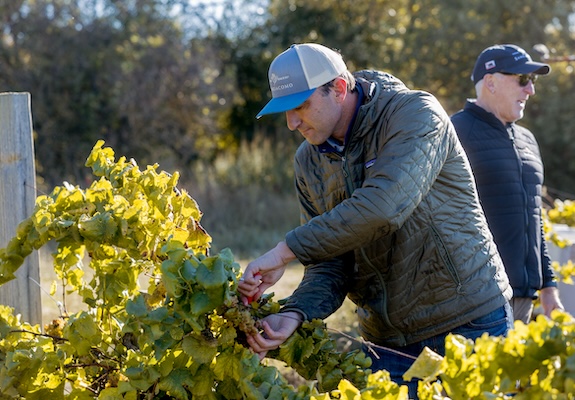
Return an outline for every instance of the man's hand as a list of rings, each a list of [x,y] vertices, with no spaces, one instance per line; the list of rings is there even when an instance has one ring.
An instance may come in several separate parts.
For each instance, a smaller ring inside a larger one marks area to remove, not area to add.
[[[246,306],[250,299],[257,300],[268,288],[272,286],[283,276],[286,267],[288,263],[296,259],[296,257],[283,240],[274,248],[255,260],[249,263],[238,285],[238,291],[243,296],[242,300]]]
[[[259,356],[260,360],[264,358],[268,351],[278,348],[282,344],[292,335],[302,322],[302,316],[296,312],[287,312],[283,313],[272,314],[262,319],[263,333],[255,335],[248,336],[247,341],[253,351]]]
[[[540,290],[540,300],[544,313],[549,318],[551,313],[554,309],[565,310],[559,297],[559,290],[555,287],[548,287]]]

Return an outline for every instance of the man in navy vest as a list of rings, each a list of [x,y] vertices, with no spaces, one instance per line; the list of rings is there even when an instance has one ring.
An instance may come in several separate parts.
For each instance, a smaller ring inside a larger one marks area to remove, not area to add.
[[[468,100],[464,108],[452,116],[452,121],[469,159],[475,178],[481,203],[513,289],[513,298],[511,302],[515,319],[527,323],[532,319],[533,301],[539,294],[544,313],[549,316],[553,309],[563,309],[558,293],[556,281],[544,238],[541,213],[542,207],[543,166],[538,145],[534,136],[529,130],[515,123],[523,117],[527,100],[535,93],[535,82],[537,78],[550,72],[550,65],[534,62],[524,50],[514,45],[506,44],[488,47],[478,56],[471,78],[475,85],[477,98]]]

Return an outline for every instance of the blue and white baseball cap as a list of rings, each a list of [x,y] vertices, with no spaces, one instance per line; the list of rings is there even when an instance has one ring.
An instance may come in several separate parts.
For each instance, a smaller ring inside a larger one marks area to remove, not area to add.
[[[317,88],[329,82],[347,70],[347,66],[339,53],[319,44],[310,43],[308,44],[295,44],[277,56],[272,62],[269,69],[268,75],[272,98],[257,115],[258,120],[262,115],[284,112],[296,108],[306,101]]]

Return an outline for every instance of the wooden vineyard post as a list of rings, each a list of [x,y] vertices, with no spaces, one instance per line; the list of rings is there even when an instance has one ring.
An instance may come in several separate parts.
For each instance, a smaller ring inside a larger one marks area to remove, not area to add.
[[[31,108],[30,93],[0,93],[0,248],[5,248],[10,239],[15,236],[18,224],[32,214],[34,207],[36,195],[36,186]],[[25,259],[26,260],[16,273],[17,278],[0,286],[0,304],[15,308],[15,314],[21,314],[22,320],[33,325],[42,324],[42,314],[39,269],[39,253],[35,251]]]

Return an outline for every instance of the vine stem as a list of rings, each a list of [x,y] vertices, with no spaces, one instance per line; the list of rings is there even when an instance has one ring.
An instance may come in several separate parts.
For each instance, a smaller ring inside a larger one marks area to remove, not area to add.
[[[414,360],[418,359],[415,356],[402,352],[398,350],[375,344],[371,342],[367,341],[363,337],[357,338],[352,336],[346,333],[334,328],[326,327],[327,330],[341,335],[351,340],[359,343],[366,346],[370,353],[371,353],[378,359],[381,357],[375,352],[374,348],[390,352],[409,359]],[[287,315],[283,315],[279,314],[282,317],[296,320],[297,318]]]
[[[52,335],[44,333],[39,333],[23,329],[20,329],[16,330],[10,330],[9,333],[24,333],[31,334],[35,336],[39,336],[51,338],[51,339],[60,341],[64,341],[68,342],[69,340],[65,338]]]
[[[39,287],[41,291],[48,295],[48,296],[57,306],[60,312],[60,316],[64,316],[65,315],[65,311],[62,303],[58,301],[47,291],[41,286],[41,284],[31,277],[28,278]]]

